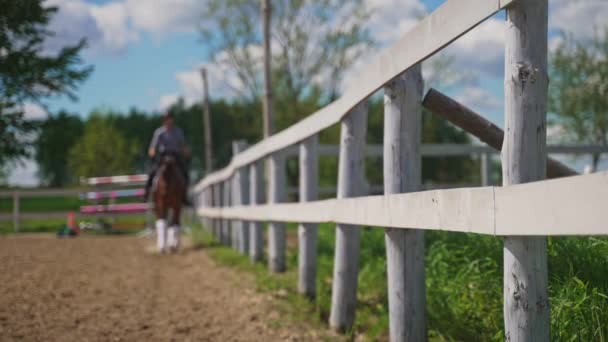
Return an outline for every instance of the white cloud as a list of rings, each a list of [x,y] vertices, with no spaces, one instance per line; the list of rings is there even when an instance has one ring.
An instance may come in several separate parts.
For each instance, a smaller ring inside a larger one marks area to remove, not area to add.
[[[161,96],[158,103],[158,110],[163,111],[170,107],[178,101],[180,97],[180,95],[176,93],[172,93],[170,94],[166,94]]]
[[[48,114],[46,110],[42,107],[37,104],[31,103],[25,103],[23,106],[24,116],[26,119],[31,120],[43,120],[47,118]]]
[[[125,5],[118,2],[109,3],[101,6],[89,3],[83,0],[46,0],[47,5],[57,6],[59,10],[52,18],[49,29],[57,34],[45,43],[47,50],[54,52],[68,44],[73,44],[85,37],[92,53],[116,53],[123,52],[130,43],[138,40],[138,34],[130,27],[128,15]]]
[[[119,53],[128,48],[129,44],[137,41],[142,33],[149,33],[160,36],[177,32],[195,32],[205,2],[198,0],[119,0],[99,5],[83,0],[47,0],[45,4],[51,6],[56,6],[60,9],[51,21],[50,28],[57,35],[44,44],[48,51],[54,52],[67,44],[73,44],[82,38],[86,38],[93,53]]]
[[[551,30],[561,31],[573,34],[576,39],[583,39],[592,37],[596,30],[603,35],[605,28],[608,27],[605,19],[608,15],[608,1],[602,0],[555,0],[549,2],[550,6],[549,26]]]
[[[64,46],[68,44],[73,44],[77,42],[82,38],[86,38],[91,46],[97,46],[103,39],[103,32],[91,12],[91,5],[79,0],[47,0],[44,5],[52,6],[56,6],[60,9],[52,18],[48,28],[56,34],[45,42],[45,50],[52,52],[56,52]]]
[[[486,21],[456,41],[445,50],[447,54],[453,56],[455,64],[459,68],[464,68],[463,72],[480,72],[495,77],[502,77],[504,70],[505,21],[493,18]]]
[[[503,102],[497,97],[493,94],[483,88],[470,86],[463,89],[455,98],[459,102],[470,108],[475,110],[486,111],[494,110],[502,108]]]
[[[118,51],[122,51],[127,48],[130,43],[138,40],[139,34],[130,25],[129,13],[126,5],[118,2],[114,2],[103,6],[91,6],[90,9],[91,14],[102,32],[101,46],[114,52]]]
[[[18,163],[15,168],[11,170],[8,176],[7,183],[12,186],[17,186],[34,187],[39,185],[39,180],[37,175],[38,171],[38,166],[36,162],[30,159],[27,159],[21,162],[23,163]]]
[[[171,32],[191,32],[195,30],[200,19],[206,1],[196,0],[128,0],[124,2],[135,28],[142,31],[160,34]]]
[[[373,13],[368,24],[371,30],[373,37],[382,45],[393,43],[405,33],[415,26],[419,19],[425,16],[427,12],[425,5],[420,0],[369,0],[365,2]]]
[[[186,105],[192,105],[202,100],[203,94],[203,87],[201,71],[202,66],[206,68],[207,74],[210,98],[226,98],[231,99],[241,96],[244,87],[232,69],[223,61],[217,61],[207,64],[201,63],[189,70],[176,72],[175,77],[179,85],[179,92],[162,95],[159,99],[158,106],[160,110],[165,109],[177,102],[181,97]]]

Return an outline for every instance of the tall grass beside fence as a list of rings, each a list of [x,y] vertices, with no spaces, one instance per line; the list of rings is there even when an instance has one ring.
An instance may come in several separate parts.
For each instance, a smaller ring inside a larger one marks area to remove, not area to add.
[[[426,270],[428,330],[430,340],[481,341],[503,341],[502,295],[502,238],[480,235],[431,231],[426,234]],[[608,341],[608,238],[582,237],[549,237],[548,249],[549,257],[550,291],[552,309],[551,320],[552,341]],[[325,324],[330,311],[335,229],[333,225],[324,224],[319,227],[317,298],[309,304],[296,292],[297,254],[293,244],[289,244],[288,259],[288,271],[284,274],[272,274],[268,272],[265,263],[251,264],[248,258],[227,247],[216,245],[209,250],[213,258],[220,263],[255,273],[259,289],[275,293],[280,300],[289,303],[283,307],[295,319],[306,319],[317,324]],[[350,335],[383,340],[388,338],[388,317],[384,236],[383,230],[365,228],[362,233],[361,260],[359,279],[357,317]],[[289,225],[289,239],[296,239],[296,225]]]

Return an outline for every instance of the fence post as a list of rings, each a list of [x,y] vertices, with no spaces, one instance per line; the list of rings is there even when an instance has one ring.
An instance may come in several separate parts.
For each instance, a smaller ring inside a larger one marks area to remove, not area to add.
[[[547,66],[548,1],[544,0],[515,1],[507,10],[506,40],[505,57],[505,136],[502,148],[503,186],[536,181],[546,178],[546,106],[548,81]],[[506,341],[550,341],[550,332],[546,237],[533,237],[511,236],[504,238],[504,317]]]
[[[301,223],[298,228],[298,240],[299,244],[298,249],[298,291],[310,298],[314,298],[316,294],[316,266],[317,244],[317,224],[305,223]],[[300,202],[313,201],[317,199],[318,193],[318,135],[315,135],[303,141],[300,145],[299,164],[299,198]]]
[[[202,207],[206,207],[208,206],[208,202],[206,198],[206,189],[202,189],[201,191],[194,196],[193,197],[193,211],[196,212],[196,208]],[[205,217],[201,217],[200,222],[203,228],[209,230],[209,228],[206,223],[206,219]],[[193,222],[197,222],[195,221],[193,220]]]
[[[236,206],[241,205],[247,205],[249,202],[249,189],[248,182],[249,180],[247,167],[238,168],[232,178],[232,205]],[[249,236],[248,231],[249,229],[248,222],[238,220],[234,220],[232,225],[233,233],[233,245],[241,254],[247,254],[247,250],[249,243]],[[247,144],[243,141],[236,141],[232,143],[233,152],[233,156],[235,156],[239,153],[245,150]]]
[[[480,168],[481,176],[481,185],[484,186],[488,186],[492,185],[491,168],[492,155],[488,152],[482,152],[480,155],[480,164],[481,170]]]
[[[214,201],[213,192],[213,188],[212,186],[208,186],[204,191],[205,191],[205,206],[209,208],[214,206],[213,205],[213,199]],[[209,217],[205,217],[204,223],[209,233],[214,234],[213,221]],[[196,208],[195,210],[195,215],[196,213]]]
[[[13,196],[13,216],[14,232],[17,233],[20,231],[20,195],[18,191],[14,191]]]
[[[231,246],[232,237],[231,232],[231,223],[229,219],[223,218],[222,241],[224,245]],[[226,208],[230,207],[231,203],[230,190],[230,178],[222,182],[223,187],[222,188],[223,192],[222,201],[223,207]]]
[[[360,226],[339,224],[336,227],[335,259],[334,264],[330,321],[330,326],[337,330],[345,330],[351,327],[354,322],[357,290],[360,246]],[[337,198],[344,198],[360,196],[363,191],[364,177],[364,154],[366,139],[368,103],[364,101],[351,110],[341,122],[341,130]]]
[[[221,204],[221,196],[220,185],[216,183],[217,184],[211,184],[210,187],[212,194],[212,207],[219,207]],[[211,222],[213,229],[213,234],[217,241],[221,241],[221,221],[216,218],[211,218]]]
[[[238,234],[237,220],[231,220],[229,225],[230,227],[230,237],[231,235],[230,245],[233,249],[238,251],[238,245],[239,243],[238,238],[239,238]],[[228,179],[228,181],[230,188],[229,192],[230,200],[230,205],[233,206],[235,205],[235,198],[234,194],[236,190],[237,192],[236,181],[237,177],[236,172]]]
[[[423,90],[423,82],[420,63],[399,77],[387,84],[384,88],[384,142],[383,146],[384,194],[392,194],[419,191],[421,182],[421,159],[420,155],[421,135],[421,102]],[[387,258],[387,275],[389,314],[390,341],[426,341],[425,308],[424,231],[416,229],[398,229],[387,227],[385,231],[385,239]]]
[[[270,204],[283,202],[285,200],[286,188],[286,168],[284,151],[276,151],[269,158],[269,178],[268,203]],[[281,222],[270,222],[268,232],[268,259],[269,269],[274,272],[283,272],[286,268],[285,258],[286,250],[286,245],[285,224]]]
[[[250,165],[250,204],[255,205],[263,203],[263,162],[257,161]],[[249,252],[250,258],[252,262],[256,262],[262,260],[263,254],[263,233],[262,222],[256,221],[251,221],[249,230],[250,236],[249,243],[250,241]]]

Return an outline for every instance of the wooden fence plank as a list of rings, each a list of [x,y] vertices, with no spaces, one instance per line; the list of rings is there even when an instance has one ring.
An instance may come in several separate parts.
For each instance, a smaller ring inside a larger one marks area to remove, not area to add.
[[[463,105],[434,89],[430,89],[424,99],[423,106],[433,113],[442,117],[473,135],[497,150],[501,149],[503,144],[504,134],[503,130],[488,120]],[[546,160],[547,168],[547,177],[554,178],[576,175],[577,172],[557,161],[550,158]],[[556,149],[555,152],[565,152],[564,149]]]
[[[504,187],[482,187],[426,191],[411,193],[353,198],[322,200],[303,203],[288,203],[269,205],[238,207],[223,210],[219,208],[199,208],[198,213],[203,216],[264,221],[323,223],[327,222],[371,226],[466,232],[494,235],[549,235],[553,236],[574,235],[608,235],[608,211],[604,210],[608,199],[608,171],[590,174]],[[519,215],[521,209],[527,207],[536,209],[535,215]],[[584,217],[580,224],[572,224]]]
[[[505,61],[505,133],[502,151],[503,186],[543,180],[546,176],[546,107],[548,86],[547,63],[548,15],[548,0],[529,0],[514,2],[507,10]],[[504,317],[506,341],[550,341],[550,328],[547,259],[547,239],[543,236],[524,237],[520,236],[506,236],[504,240],[503,258],[504,268]],[[534,206],[543,205],[545,199]]]
[[[286,262],[285,258],[286,252],[286,240],[285,223],[272,221],[268,224],[268,265],[270,270],[274,272],[283,272],[286,268]],[[286,169],[285,158],[282,151],[273,153],[268,159],[269,171],[268,196],[268,203],[280,203],[285,201],[286,195]]]
[[[230,194],[231,192],[230,186],[230,182],[231,181],[227,180],[222,182],[222,208],[226,208],[230,207],[231,203],[231,198]],[[222,236],[221,240],[224,245],[229,246],[231,245],[231,228],[229,219],[224,218],[222,221]]]
[[[310,298],[314,298],[316,294],[316,278],[317,234],[317,224],[311,223],[300,223],[298,230],[298,291],[306,296]],[[303,141],[300,145],[299,168],[299,175],[300,179],[299,188],[300,202],[305,202],[317,200],[318,196],[318,136],[315,135]]]
[[[221,193],[220,184],[215,184],[210,187],[212,191],[213,200],[212,204],[212,208],[217,208],[221,207]],[[217,241],[221,241],[221,220],[217,218],[212,218],[211,222],[212,222],[213,229],[214,235]]]
[[[249,202],[249,171],[247,167],[242,167],[237,170],[233,176],[232,189],[232,205],[247,205]],[[248,254],[249,240],[249,222],[242,220],[235,220],[232,225],[233,233],[233,245],[239,252],[246,255]],[[247,145],[244,141],[235,141],[232,146],[233,148],[233,156],[244,151]]]
[[[13,219],[14,233],[18,233],[20,229],[20,195],[18,191],[13,192]]]
[[[263,179],[263,161],[258,161],[250,165],[250,205],[257,205],[262,204],[264,200]],[[252,262],[257,262],[262,260],[263,256],[263,229],[261,221],[250,221],[250,236],[249,240],[250,244],[249,251],[250,258]]]
[[[331,311],[329,322],[331,327],[338,330],[344,330],[350,328],[354,322],[355,314],[360,248],[360,227],[355,225],[338,224],[336,228],[335,252],[332,291]],[[363,102],[352,110],[343,120],[341,125],[340,152],[337,195],[339,199],[362,196],[363,186],[365,182],[364,165],[364,150],[366,139],[368,107],[367,102]]]
[[[420,154],[421,132],[421,101],[423,89],[423,83],[420,64],[388,84],[384,89],[384,194],[392,194],[418,191],[421,183],[421,158]],[[389,332],[391,341],[426,341],[425,302],[424,245],[424,231],[416,229],[398,229],[387,227],[385,233],[389,314]]]

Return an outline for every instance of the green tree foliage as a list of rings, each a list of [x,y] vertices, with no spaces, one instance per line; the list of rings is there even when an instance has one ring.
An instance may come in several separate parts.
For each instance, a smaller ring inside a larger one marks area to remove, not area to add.
[[[76,142],[82,136],[84,125],[81,119],[77,116],[61,111],[56,115],[52,115],[40,125],[40,132],[35,144],[36,148],[35,158],[39,167],[39,177],[42,183],[48,186],[58,187],[63,186],[73,181],[74,174],[68,166],[68,152]]]
[[[132,164],[132,173],[140,173],[145,171],[148,159],[147,150],[154,131],[161,123],[160,117],[152,113],[152,115],[136,109],[132,109],[126,114],[115,112],[108,112],[104,114],[122,136],[127,138],[135,144],[138,148],[134,156]]]
[[[131,173],[133,169],[133,161],[139,149],[136,143],[126,138],[115,126],[111,118],[104,117],[98,114],[94,113],[89,118],[84,128],[84,132],[82,136],[70,150],[68,164],[73,173],[80,177],[108,176],[120,174]]]
[[[42,0],[0,0],[0,71],[0,162],[17,158],[28,154],[30,141],[27,137],[36,128],[34,124],[25,120],[23,116],[22,106],[26,101],[39,102],[51,96],[66,95],[73,98],[75,89],[92,71],[91,67],[82,66],[82,61],[79,54],[85,44],[84,40],[63,48],[56,52],[45,50],[43,46],[46,40],[54,34],[46,28],[57,8],[44,6]]]
[[[551,56],[550,77],[550,101],[551,119],[553,123],[564,128],[560,131],[563,135],[563,139],[569,142],[608,145],[608,28],[602,35],[597,34],[589,41],[575,41],[573,37],[565,36],[562,42]],[[595,169],[599,160],[599,154],[593,157],[593,165]]]

